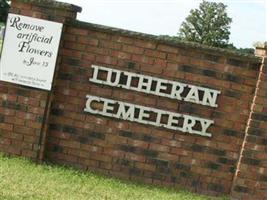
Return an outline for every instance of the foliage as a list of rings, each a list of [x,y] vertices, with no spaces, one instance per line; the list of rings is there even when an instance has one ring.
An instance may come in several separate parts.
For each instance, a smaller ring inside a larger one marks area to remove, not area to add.
[[[222,3],[210,2],[204,0],[200,4],[198,9],[191,9],[190,14],[182,24],[178,34],[180,38],[184,40],[196,42],[212,46],[225,48],[228,44],[230,32],[230,24],[233,20],[227,15],[226,10],[227,6]]]
[[[10,8],[9,4],[10,0],[0,0],[0,24],[1,22],[3,23],[7,22],[6,21],[7,16],[9,8]]]
[[[143,184],[131,183],[113,178],[108,178],[104,176],[98,175],[88,172],[83,172],[67,168],[48,165],[36,165],[27,160],[19,158],[9,158],[5,157],[0,154],[0,199],[11,200],[19,200],[23,199],[32,200],[68,199],[77,200],[100,200],[104,199],[109,200],[134,200],[138,199],[147,200],[178,200],[213,200],[217,199],[213,197],[211,198],[194,194],[184,191],[177,191],[177,190],[145,185]],[[218,198],[219,200],[223,200],[223,198]]]
[[[253,46],[256,47],[266,48],[267,46],[267,41],[263,42],[265,41],[258,41],[254,43]]]
[[[255,49],[253,48],[237,48],[232,44],[234,43],[230,43],[224,47],[226,49],[238,52],[244,54],[249,54],[254,55],[255,53]],[[181,38],[174,36],[164,35],[160,35],[158,38],[163,40],[167,40],[173,42],[180,42],[181,40]],[[258,43],[256,44],[255,42],[254,46],[264,46],[264,44],[262,43]],[[267,43],[266,44],[267,46]]]
[[[255,54],[255,50],[252,48],[240,48],[236,50],[240,52],[240,53],[247,54],[253,54],[254,55]]]
[[[255,53],[255,49],[253,48],[237,48],[231,43],[232,44],[228,44],[226,48],[230,50],[233,50],[243,54],[250,54],[254,55]]]

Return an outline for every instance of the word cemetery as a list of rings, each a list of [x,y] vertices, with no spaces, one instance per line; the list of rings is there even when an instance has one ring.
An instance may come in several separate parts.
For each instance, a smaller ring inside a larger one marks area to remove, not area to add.
[[[210,125],[213,124],[213,121],[196,117],[193,117],[188,115],[184,115],[177,113],[147,107],[119,101],[87,95],[86,108],[83,110],[92,114],[98,114],[109,117],[112,117],[139,123],[153,125],[159,127],[163,127],[169,129],[176,130],[193,134],[196,134],[204,136],[211,137],[211,133],[206,132]],[[96,109],[92,106],[94,102],[97,102],[103,105],[103,109],[101,110]],[[198,124],[202,125],[200,131],[194,128]]]

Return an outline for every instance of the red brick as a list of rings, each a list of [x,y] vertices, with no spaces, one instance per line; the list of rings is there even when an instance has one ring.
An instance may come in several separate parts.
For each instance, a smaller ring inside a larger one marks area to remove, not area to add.
[[[96,62],[110,65],[116,65],[118,61],[117,60],[116,58],[109,56],[102,56],[98,55],[100,56],[96,56]]]
[[[71,34],[78,35],[83,35],[84,36],[88,34],[88,31],[84,29],[75,28],[69,27],[68,27],[66,32]]]
[[[116,51],[112,51],[111,55],[114,57],[116,57],[120,59],[130,59],[131,58],[131,54],[126,53],[124,52]]]
[[[17,117],[22,119],[31,120],[35,120],[37,116],[36,114],[29,113],[17,111],[16,114]]]
[[[178,53],[178,49],[174,47],[172,47],[165,45],[159,44],[161,45],[158,45],[157,49],[164,52],[174,53]]]
[[[35,135],[35,130],[33,128],[29,127],[15,125],[14,128],[14,132],[19,133],[25,134],[28,135]]]
[[[163,59],[155,59],[154,61],[154,65],[159,66],[163,68],[165,68],[167,65],[167,61]]]
[[[73,42],[65,42],[64,45],[65,48],[73,50],[84,51],[85,50],[87,46],[85,44],[81,44]]]
[[[11,116],[15,115],[15,110],[13,110],[5,108],[0,107],[0,113],[4,115]]]
[[[11,143],[11,139],[7,138],[0,138],[0,144],[3,145],[10,145]]]
[[[153,58],[141,55],[133,55],[132,58],[133,61],[139,62],[151,65],[154,63],[154,59]]]
[[[148,72],[156,74],[162,74],[163,69],[162,68],[161,66],[152,65],[146,64],[141,64],[141,65],[140,69],[145,72]]]
[[[149,143],[143,141],[135,140],[130,140],[129,138],[128,143],[129,145],[142,148],[143,149],[144,149],[148,148],[149,144]],[[150,147],[151,149],[154,147]]]
[[[61,146],[72,148],[80,148],[80,143],[78,142],[73,141],[61,140],[60,143]]]
[[[31,10],[32,9],[32,5],[30,4],[28,4],[21,2],[14,1],[12,4],[13,9],[14,8],[26,10]]]
[[[155,49],[156,47],[156,43],[154,42],[142,40],[135,40],[134,43],[135,46],[142,47],[148,49]]]
[[[105,48],[119,50],[122,48],[122,44],[116,42],[103,40],[101,41],[100,42],[99,46],[103,48]]]
[[[31,113],[36,114],[43,115],[44,111],[44,108],[41,108],[29,106],[28,108],[28,112]]]
[[[125,156],[125,158],[131,160],[132,161],[143,162],[144,163],[146,159],[144,156],[138,155],[131,153],[126,153]]]
[[[79,36],[77,40],[78,43],[89,45],[93,46],[97,46],[99,42],[97,39],[91,38],[88,36]]]
[[[112,148],[105,148],[104,153],[105,154],[109,155],[113,157],[120,157],[118,158],[124,157],[125,153],[125,152],[117,150],[113,150]]]
[[[159,159],[164,159],[170,161],[177,161],[178,159],[177,155],[169,153],[160,152],[158,156]]]
[[[93,31],[88,30],[88,33],[90,37],[94,37],[98,39],[110,40],[110,34],[103,32],[101,32],[97,31],[99,32]]]
[[[32,128],[37,129],[41,129],[42,125],[41,123],[32,121],[27,121],[26,124],[26,126]]]
[[[12,154],[13,155],[21,155],[21,151],[18,147],[18,146],[13,147],[15,146],[9,146],[7,152],[8,153]]]
[[[119,36],[113,36],[112,39],[114,41],[127,44],[132,44],[134,41],[135,40],[129,37]]]
[[[157,144],[150,144],[149,149],[155,150],[161,152],[169,152],[170,148],[168,146]]]
[[[94,154],[90,154],[90,159],[98,161],[109,162],[112,160],[112,156],[111,158],[110,156],[101,154],[93,153]]]
[[[39,140],[39,138],[34,136],[24,135],[23,140],[23,141],[31,143],[37,143]]]
[[[170,153],[181,156],[192,156],[192,152],[190,152],[186,150],[185,150],[182,148],[171,148],[171,149]]]
[[[0,124],[0,129],[7,130],[8,131],[12,131],[13,129],[13,124],[1,123]]]
[[[90,90],[91,94],[102,96],[105,96],[103,97],[107,96],[107,97],[112,95],[112,89],[110,88],[103,88],[95,86],[92,86]]]
[[[168,53],[167,57],[168,61],[174,62],[172,61],[176,62],[176,63],[181,61],[181,56],[177,54],[169,53]]]
[[[145,49],[145,50],[144,54],[148,56],[153,57],[164,59],[166,58],[166,53],[161,52],[154,50]]]
[[[13,124],[20,125],[24,125],[25,124],[25,120],[24,119],[20,119],[12,116],[13,117],[7,117],[9,116],[5,117],[5,123]]]
[[[61,55],[66,56],[73,58],[81,58],[82,54],[80,51],[73,50],[67,49],[63,49],[60,51]]]
[[[123,45],[123,46],[122,50],[129,53],[138,54],[143,54],[144,53],[144,49],[143,48],[127,45]]]
[[[75,42],[77,40],[77,36],[75,35],[70,34],[66,33],[64,33],[63,40],[71,42]]]
[[[152,165],[144,163],[137,162],[135,166],[140,169],[150,171],[155,171],[156,170],[156,166],[154,165]]]

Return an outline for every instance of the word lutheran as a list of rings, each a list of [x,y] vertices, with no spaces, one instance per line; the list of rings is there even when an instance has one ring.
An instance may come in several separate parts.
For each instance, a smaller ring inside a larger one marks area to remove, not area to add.
[[[214,107],[219,107],[216,103],[218,95],[220,94],[220,91],[212,89],[196,86],[179,82],[162,79],[150,76],[133,73],[105,67],[101,66],[91,65],[94,70],[93,77],[89,80],[95,83],[107,85],[115,87],[119,87],[127,89],[155,95],[184,101]]]

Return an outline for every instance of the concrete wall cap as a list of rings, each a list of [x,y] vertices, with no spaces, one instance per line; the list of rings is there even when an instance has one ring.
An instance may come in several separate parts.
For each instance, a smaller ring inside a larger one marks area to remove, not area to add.
[[[215,47],[205,45],[193,42],[184,41],[179,39],[175,37],[165,36],[160,36],[149,34],[138,32],[128,30],[101,25],[92,23],[84,22],[77,20],[69,20],[65,23],[74,27],[83,28],[87,29],[86,28],[107,33],[120,34],[124,36],[133,37],[139,39],[141,39],[153,41],[168,45],[170,46],[183,48],[196,49],[211,53],[212,54],[218,55],[222,55],[222,54],[228,57],[234,57],[240,59],[244,61],[248,61],[257,63],[261,63],[261,58],[258,57],[254,55],[241,53],[237,51]]]

